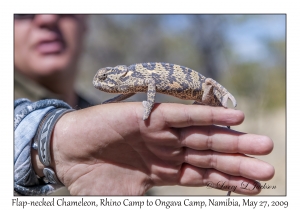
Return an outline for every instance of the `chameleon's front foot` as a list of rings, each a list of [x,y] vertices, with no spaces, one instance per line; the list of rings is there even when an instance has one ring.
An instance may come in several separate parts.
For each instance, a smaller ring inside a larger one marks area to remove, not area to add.
[[[143,119],[144,121],[147,120],[151,112],[153,105],[147,101],[143,101],[142,103],[144,108],[144,114]]]

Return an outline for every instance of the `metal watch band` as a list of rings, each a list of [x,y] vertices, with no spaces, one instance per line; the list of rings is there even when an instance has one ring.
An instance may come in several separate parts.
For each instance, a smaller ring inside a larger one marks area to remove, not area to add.
[[[56,176],[54,171],[49,167],[51,163],[50,142],[52,134],[53,129],[56,123],[65,113],[69,112],[74,111],[74,109],[70,109],[58,108],[60,109],[56,109],[49,111],[41,122],[39,126],[38,131],[34,139],[34,142],[32,147],[38,151],[39,159],[40,161],[45,167],[43,171],[44,175],[45,175],[46,181],[52,184],[57,184],[62,185],[62,184],[58,179]]]

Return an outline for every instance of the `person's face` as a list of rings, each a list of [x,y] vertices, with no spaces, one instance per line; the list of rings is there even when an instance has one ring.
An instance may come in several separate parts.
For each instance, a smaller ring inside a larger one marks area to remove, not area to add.
[[[43,15],[14,15],[14,49],[15,67],[22,72],[33,77],[46,76],[59,71],[67,71],[74,68],[79,54],[81,50],[82,40],[85,29],[85,19],[84,15]]]

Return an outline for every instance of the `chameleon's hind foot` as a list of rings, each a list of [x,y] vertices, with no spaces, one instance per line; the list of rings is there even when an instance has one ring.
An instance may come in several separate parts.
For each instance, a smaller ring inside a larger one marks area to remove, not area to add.
[[[229,93],[228,90],[211,78],[206,78],[205,81],[205,85],[206,85],[204,90],[203,99],[201,100],[209,100],[209,96],[210,97],[214,95],[218,98],[219,102],[221,103],[223,107],[227,108],[228,107],[227,105],[228,97],[232,102],[233,106],[236,107],[237,105],[237,103],[235,99],[232,94]],[[210,105],[214,105],[214,103],[212,102],[208,104]]]
[[[230,99],[234,107],[238,106],[237,105],[237,103],[234,97],[228,92],[227,94],[222,97],[222,102],[221,102],[223,107],[226,107],[227,109],[227,105],[228,97]]]

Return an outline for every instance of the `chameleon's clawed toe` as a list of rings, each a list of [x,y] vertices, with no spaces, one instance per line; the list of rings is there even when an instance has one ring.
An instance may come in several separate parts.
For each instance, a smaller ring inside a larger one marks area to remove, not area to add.
[[[237,105],[237,103],[234,97],[230,94],[225,94],[227,95],[223,96],[222,102],[222,106],[226,108],[228,107],[227,105],[228,97],[230,99],[234,107],[238,106]]]
[[[150,107],[149,106],[149,102],[145,101],[142,102],[144,108]]]
[[[227,108],[228,95],[227,93],[224,97],[223,95],[222,102],[222,106],[226,108]]]
[[[150,114],[151,109],[150,108],[150,103],[148,101],[144,101],[142,102],[144,109],[144,111],[143,120],[147,120]]]
[[[233,106],[236,107],[237,105],[236,99],[230,94],[229,97],[232,102]]]

